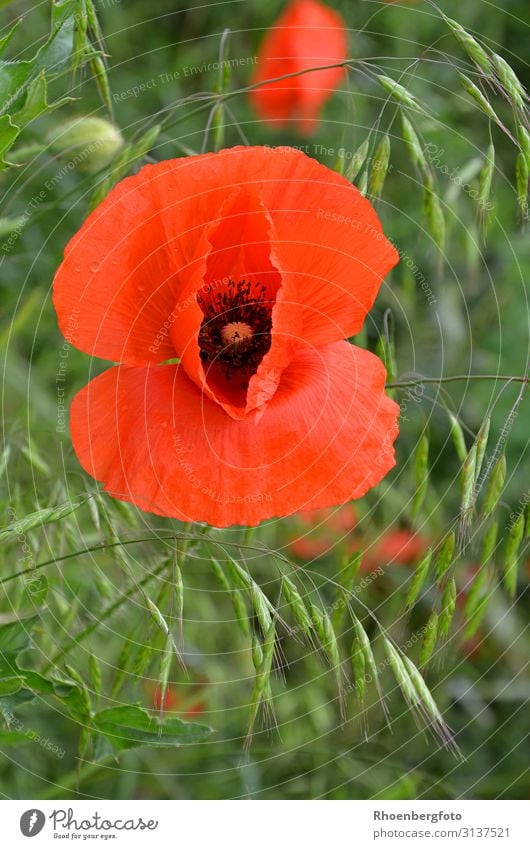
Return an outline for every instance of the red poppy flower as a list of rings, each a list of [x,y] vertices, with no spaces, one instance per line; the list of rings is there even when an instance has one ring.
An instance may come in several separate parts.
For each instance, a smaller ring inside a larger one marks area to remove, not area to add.
[[[257,88],[249,93],[256,110],[265,120],[284,123],[291,118],[297,118],[303,131],[311,131],[317,123],[316,118],[322,106],[344,78],[345,72],[343,66],[305,73],[299,73],[311,68],[343,62],[348,56],[345,24],[341,16],[317,0],[295,0],[288,7],[265,37],[259,52],[257,70],[251,82],[257,83],[291,74],[299,74]]]
[[[385,237],[372,206],[347,180],[294,149],[250,147],[162,162],[145,168],[117,185],[71,240],[54,281],[54,302],[62,331],[69,342],[88,354],[122,363],[95,378],[74,399],[69,417],[73,444],[81,465],[114,496],[154,513],[221,526],[254,525],[267,518],[343,503],[364,494],[392,468],[399,407],[384,394],[385,370],[379,358],[342,340],[358,332],[386,273],[397,261],[397,252]]]
[[[343,541],[354,530],[357,520],[356,512],[353,504],[345,504],[339,508],[301,512],[296,517],[298,528],[298,533],[289,543],[289,548],[293,555],[301,559],[309,560],[323,555],[331,551],[336,544]]]
[[[160,711],[167,711],[171,712],[177,708],[181,702],[180,696],[175,688],[171,686],[167,686],[162,696],[162,690],[159,684],[151,688],[151,700],[153,709]]]
[[[363,561],[363,568],[369,570],[382,565],[401,565],[414,564],[426,552],[428,545],[427,540],[422,536],[405,529],[394,529],[386,533],[367,551]]]
[[[158,684],[152,690],[151,699],[153,709],[162,712],[179,712],[186,718],[192,719],[204,713],[206,709],[206,702],[200,698],[192,698],[190,704],[190,696],[181,692],[175,687],[170,685],[166,689],[162,697],[162,690]]]

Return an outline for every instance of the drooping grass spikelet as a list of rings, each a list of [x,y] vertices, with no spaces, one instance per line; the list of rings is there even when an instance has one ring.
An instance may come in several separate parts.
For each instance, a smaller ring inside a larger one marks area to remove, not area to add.
[[[450,28],[455,38],[469,57],[485,74],[489,75],[492,71],[492,63],[487,53],[473,36],[456,21],[444,15],[444,19]]]
[[[346,170],[345,177],[351,182],[353,182],[359,173],[367,157],[369,149],[369,139],[366,139],[357,149],[354,153]]]
[[[414,165],[419,166],[422,171],[426,171],[428,168],[427,162],[419,139],[413,126],[409,119],[404,115],[402,115],[402,134],[412,161]]]
[[[483,517],[486,518],[492,514],[497,506],[504,487],[504,483],[506,475],[506,459],[503,453],[496,461],[490,476],[483,504]]]
[[[366,196],[368,191],[368,171],[369,170],[365,169],[359,178],[357,183],[357,187],[362,196]]]
[[[453,562],[453,558],[456,540],[454,531],[450,531],[445,537],[437,553],[434,570],[437,583],[440,584],[446,575]]]
[[[525,101],[527,97],[525,90],[517,76],[511,67],[505,59],[499,55],[494,53],[493,60],[498,78],[508,98],[520,109],[524,109]]]
[[[530,169],[530,135],[525,126],[519,121],[517,123],[517,138],[521,152],[524,154],[528,168]]]
[[[406,607],[409,608],[415,603],[421,592],[426,582],[432,558],[432,550],[430,547],[420,560],[420,561],[414,573],[406,598]]]
[[[526,156],[523,152],[518,152],[516,159],[516,182],[517,202],[522,220],[525,221],[528,219],[528,194],[529,168]]]
[[[460,756],[460,751],[449,728],[445,722],[421,674],[416,667],[412,660],[403,654],[403,661],[416,691],[420,699],[426,716],[433,731],[441,740],[445,746],[457,756]]]
[[[310,605],[311,614],[311,618],[313,625],[336,681],[341,715],[344,718],[344,696],[341,672],[341,662],[337,638],[330,618],[326,611],[320,609],[313,604]]]
[[[354,586],[358,576],[362,561],[362,552],[358,551],[350,554],[345,565],[341,570],[338,576],[338,582],[341,586],[337,588],[337,594],[333,606],[331,617],[332,624],[336,632],[338,632],[348,605],[348,599],[354,590]]]
[[[455,578],[451,577],[445,586],[442,598],[439,619],[439,635],[442,640],[446,640],[450,630],[456,607],[457,590]]]
[[[41,509],[16,520],[6,527],[0,530],[0,542],[13,539],[20,535],[25,534],[29,531],[47,524],[58,522],[78,509],[88,500],[85,498],[81,498],[76,501],[63,504],[56,507]]]
[[[353,682],[355,689],[358,702],[361,707],[364,705],[366,686],[366,661],[364,652],[359,638],[355,636],[352,643],[351,652],[351,659],[353,678]]]
[[[459,73],[459,79],[463,87],[466,91],[474,100],[482,111],[492,120],[499,124],[500,124],[499,119],[491,105],[480,89],[466,75]]]
[[[519,550],[524,534],[524,523],[525,521],[524,512],[521,511],[511,527],[508,534],[504,556],[504,566],[503,571],[504,585],[511,598],[515,597],[517,586],[517,571],[519,555]]]
[[[489,563],[495,550],[498,534],[498,522],[494,521],[490,526],[485,534],[481,550],[480,563],[485,566]]]
[[[420,703],[420,700],[416,690],[411,680],[406,667],[400,654],[389,639],[385,637],[383,639],[385,650],[390,667],[394,675],[396,681],[409,707],[416,711]]]
[[[394,80],[384,75],[377,75],[377,78],[381,86],[400,104],[424,113],[424,111],[417,101],[414,95],[408,91],[406,87]]]
[[[214,558],[210,556],[209,560],[215,575],[221,586],[230,597],[238,625],[244,636],[250,639],[251,631],[247,609],[242,597],[241,589],[234,589],[233,585],[229,582],[223,569],[219,562]]]
[[[309,637],[313,628],[313,624],[310,615],[302,597],[293,581],[285,575],[282,575],[281,586],[282,594],[286,602],[297,625],[305,636]]]
[[[433,653],[437,641],[439,625],[439,616],[436,611],[432,611],[428,621],[424,632],[420,654],[420,666],[426,666]]]
[[[388,724],[390,719],[385,699],[381,687],[377,666],[370,642],[365,630],[361,623],[352,611],[350,611],[356,637],[363,652],[365,660],[365,666],[368,674],[370,675],[378,693],[379,701]]]
[[[165,645],[162,650],[159,666],[158,679],[159,707],[161,719],[165,710],[165,702],[172,662],[173,660],[173,644],[171,634],[166,637]]]
[[[484,420],[480,428],[476,438],[476,449],[475,472],[475,481],[478,480],[482,467],[484,457],[488,441],[490,426],[490,416],[487,416]]]
[[[270,679],[275,649],[276,639],[276,621],[273,619],[264,637],[263,643],[261,647],[261,660],[257,669],[251,697],[251,708],[244,748],[248,751],[251,744],[253,732],[260,706],[263,702],[268,701],[268,695],[270,691]],[[255,660],[258,660],[258,654],[255,654]]]
[[[491,189],[495,165],[495,149],[493,144],[490,144],[481,169],[479,177],[479,195],[478,200],[479,212],[483,225],[486,220],[487,213],[490,208],[490,201]],[[489,426],[489,418],[488,420],[488,428]]]
[[[446,410],[451,424],[451,435],[457,455],[461,463],[463,463],[467,456],[467,448],[463,430],[457,417],[450,410]]]
[[[382,192],[389,166],[391,149],[390,138],[385,133],[376,147],[372,163],[369,186],[370,193],[373,198],[379,198]]]
[[[470,449],[462,467],[460,479],[461,489],[461,500],[459,530],[459,545],[461,551],[467,546],[472,518],[475,499],[477,444],[475,442]]]
[[[490,567],[482,563],[472,582],[467,595],[464,606],[464,616],[466,620],[466,625],[464,634],[464,638],[468,639],[474,635],[481,624],[486,608],[492,582],[492,573]]]

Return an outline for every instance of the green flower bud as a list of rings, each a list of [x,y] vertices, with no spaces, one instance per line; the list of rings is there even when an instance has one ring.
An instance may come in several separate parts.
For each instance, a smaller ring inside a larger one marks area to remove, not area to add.
[[[47,135],[47,140],[53,152],[72,163],[71,167],[85,173],[94,173],[109,164],[124,144],[120,130],[107,120],[99,117],[81,116],[63,121]]]

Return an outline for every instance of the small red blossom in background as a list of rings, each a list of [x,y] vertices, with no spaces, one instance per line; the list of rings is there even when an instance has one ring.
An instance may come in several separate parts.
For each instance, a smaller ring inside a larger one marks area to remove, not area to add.
[[[385,394],[386,369],[376,356],[344,340],[359,332],[385,275],[399,258],[370,203],[344,178],[292,148],[244,147],[152,164],[117,185],[71,240],[54,281],[54,303],[65,339],[88,354],[119,363],[91,381],[72,401],[70,427],[74,449],[83,468],[112,495],[153,513],[224,527],[236,524],[253,526],[265,519],[340,504],[362,496],[393,468],[399,406]]]
[[[363,568],[369,571],[382,565],[415,565],[428,548],[428,540],[423,536],[405,529],[393,529],[383,534],[366,552],[363,558]]]
[[[299,513],[296,517],[296,535],[289,541],[289,551],[300,560],[309,560],[324,556],[332,552],[338,546],[345,554],[352,554],[359,550],[364,552],[361,566],[363,571],[371,571],[379,566],[390,565],[415,565],[428,548],[428,540],[422,535],[406,529],[392,529],[382,534],[371,545],[369,538],[358,533],[355,507],[351,504],[346,504],[338,508],[305,512]]]
[[[295,0],[287,8],[266,35],[259,50],[257,69],[251,82],[255,84],[289,74],[296,74],[311,68],[343,62],[348,56],[345,24],[341,16],[317,0]],[[261,86],[250,92],[251,101],[259,115],[265,120],[283,124],[290,119],[297,119],[302,132],[311,132],[318,125],[317,117],[323,105],[345,78],[345,71],[343,67],[330,68],[304,73]]]
[[[206,703],[199,693],[194,693],[192,698],[187,694],[180,691],[176,686],[168,685],[162,697],[162,692],[160,685],[156,685],[151,691],[151,705],[154,710],[165,712],[177,712],[185,718],[190,719],[199,716],[205,712],[206,708]]]
[[[296,517],[297,534],[289,543],[289,550],[296,557],[302,560],[310,560],[326,554],[336,545],[344,543],[344,537],[348,537],[348,548],[351,544],[350,536],[355,528],[357,520],[356,510],[352,504],[345,504],[338,508],[300,512]]]

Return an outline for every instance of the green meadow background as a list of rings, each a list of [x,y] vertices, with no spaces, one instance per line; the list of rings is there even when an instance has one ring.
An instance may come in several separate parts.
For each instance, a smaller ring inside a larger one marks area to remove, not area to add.
[[[478,82],[480,74],[432,3],[329,2],[347,21],[352,71],[323,108],[321,124],[310,138],[299,135],[295,121],[280,130],[260,122],[243,90],[249,82],[261,39],[285,5],[281,0],[183,4],[177,0],[76,2],[61,0],[53,11],[64,35],[49,48],[51,2],[0,2],[0,38],[22,20],[1,58],[31,64],[47,79],[47,103],[72,97],[52,112],[43,104],[8,150],[9,125],[0,121],[6,166],[0,172],[0,275],[3,414],[0,555],[0,793],[6,798],[389,799],[528,798],[528,500],[528,395],[520,381],[473,379],[392,390],[402,410],[396,469],[355,507],[356,520],[286,518],[268,522],[251,533],[239,528],[223,532],[162,519],[95,494],[98,486],[83,473],[71,449],[65,409],[79,388],[110,364],[93,360],[63,342],[50,299],[50,285],[66,243],[114,181],[144,163],[239,144],[296,145],[332,169],[347,171],[355,152],[368,137],[371,151],[355,182],[369,174],[379,140],[388,133],[392,155],[381,197],[373,199],[386,231],[403,258],[389,276],[357,342],[387,358],[393,382],[444,376],[525,375],[528,370],[528,221],[516,182],[518,109],[484,84],[504,131],[486,116],[459,83],[458,69]],[[437,639],[422,673],[461,751],[455,756],[407,705],[380,635],[387,632],[419,666],[425,632],[445,603],[431,573],[409,614],[404,607],[416,566],[430,544],[437,553],[449,530],[458,529],[462,503],[462,466],[450,424],[457,420],[468,451],[487,416],[491,421],[484,468],[506,456],[506,477],[494,515],[482,522],[486,481],[447,572],[458,593],[447,639]],[[292,577],[306,606],[334,612],[354,549],[364,553],[353,606],[372,646],[389,716],[388,723],[373,681],[366,686],[364,711],[355,696],[351,649],[355,630],[347,611],[333,618],[333,645],[316,632],[303,639],[280,587],[280,570]],[[527,86],[528,2],[439,2],[440,8],[507,61]],[[51,141],[61,122],[82,114],[114,122],[125,143],[108,164],[94,159],[74,165]],[[256,667],[269,646],[255,598],[265,597],[292,629],[278,626],[264,705],[256,702]],[[425,201],[424,176],[403,140],[402,115],[413,122],[433,176],[434,216]],[[484,223],[477,202],[489,144],[496,150],[490,213]],[[376,73],[400,80],[426,110],[408,111],[377,83]],[[420,547],[402,562],[390,550],[397,533],[420,538]],[[19,114],[21,91],[9,102],[9,69],[1,68],[5,114]],[[225,31],[225,55],[238,61],[228,74],[212,69]],[[208,118],[220,87],[232,95],[208,131]],[[484,538],[493,521],[498,524],[498,543],[484,566]],[[97,14],[102,34],[82,23],[91,9]],[[166,717],[160,722],[160,681],[166,688]],[[251,583],[229,566],[229,553]],[[420,458],[428,440],[427,476]],[[252,740],[247,730],[255,712]]]

